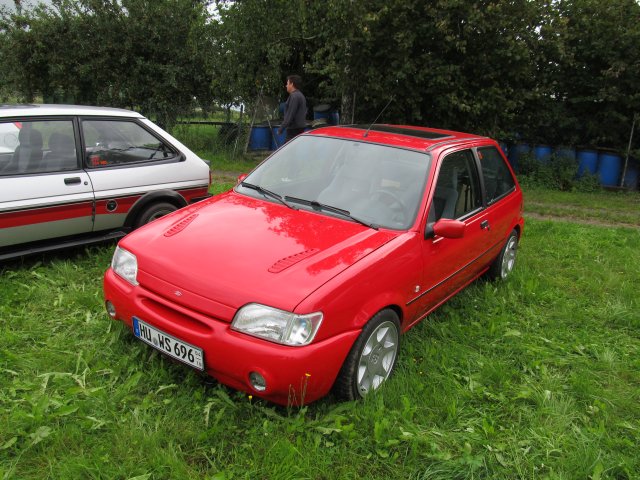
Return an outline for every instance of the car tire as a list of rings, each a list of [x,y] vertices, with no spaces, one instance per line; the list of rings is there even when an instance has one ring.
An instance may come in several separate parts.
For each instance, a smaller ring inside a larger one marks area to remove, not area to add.
[[[177,210],[177,208],[174,204],[166,202],[158,202],[160,203],[155,203],[145,208],[138,217],[136,224],[135,223],[136,228],[140,227],[172,212]]]
[[[509,235],[500,253],[491,265],[489,269],[488,274],[491,279],[505,279],[510,275],[513,270],[515,263],[519,239],[517,231],[514,228]]]
[[[372,390],[377,389],[393,372],[396,362],[400,344],[400,323],[397,315],[394,311],[386,309],[379,312],[366,324],[351,349],[335,381],[333,391],[340,398],[346,400],[354,400],[362,398]]]

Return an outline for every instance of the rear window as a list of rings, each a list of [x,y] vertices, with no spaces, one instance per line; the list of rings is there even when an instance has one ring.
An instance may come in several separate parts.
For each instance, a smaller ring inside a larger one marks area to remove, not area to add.
[[[33,121],[21,120],[23,121],[0,122],[0,175],[14,175],[44,173],[72,170],[77,169],[77,161],[74,129],[72,120],[43,120]]]

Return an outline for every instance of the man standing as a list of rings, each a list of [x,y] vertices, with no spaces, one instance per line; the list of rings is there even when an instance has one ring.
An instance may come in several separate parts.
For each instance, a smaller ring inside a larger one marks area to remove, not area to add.
[[[284,129],[286,129],[286,142],[303,132],[306,125],[306,112],[307,114],[306,100],[302,92],[300,91],[302,80],[299,75],[291,75],[287,77],[286,89],[289,94],[286,104],[284,119],[277,133],[281,134]]]

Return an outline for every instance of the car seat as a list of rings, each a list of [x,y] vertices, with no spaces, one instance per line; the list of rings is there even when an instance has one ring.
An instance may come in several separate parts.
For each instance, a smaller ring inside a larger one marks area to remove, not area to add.
[[[53,171],[58,170],[67,170],[75,168],[77,166],[77,162],[74,142],[72,137],[65,134],[55,132],[51,134],[49,141],[49,146],[50,152],[47,153],[44,160],[47,170]]]
[[[42,134],[37,130],[25,126],[20,130],[18,138],[19,144],[14,153],[12,161],[13,167],[17,173],[36,172],[40,170],[43,156],[43,147]]]

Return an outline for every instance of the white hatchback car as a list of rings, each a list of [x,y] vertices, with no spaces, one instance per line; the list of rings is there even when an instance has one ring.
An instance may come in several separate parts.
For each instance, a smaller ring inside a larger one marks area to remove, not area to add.
[[[207,197],[211,171],[206,163],[177,140],[138,113],[127,110],[97,107],[53,105],[1,105],[0,110],[0,239],[0,260],[22,255],[120,237],[135,228],[184,206]]]

